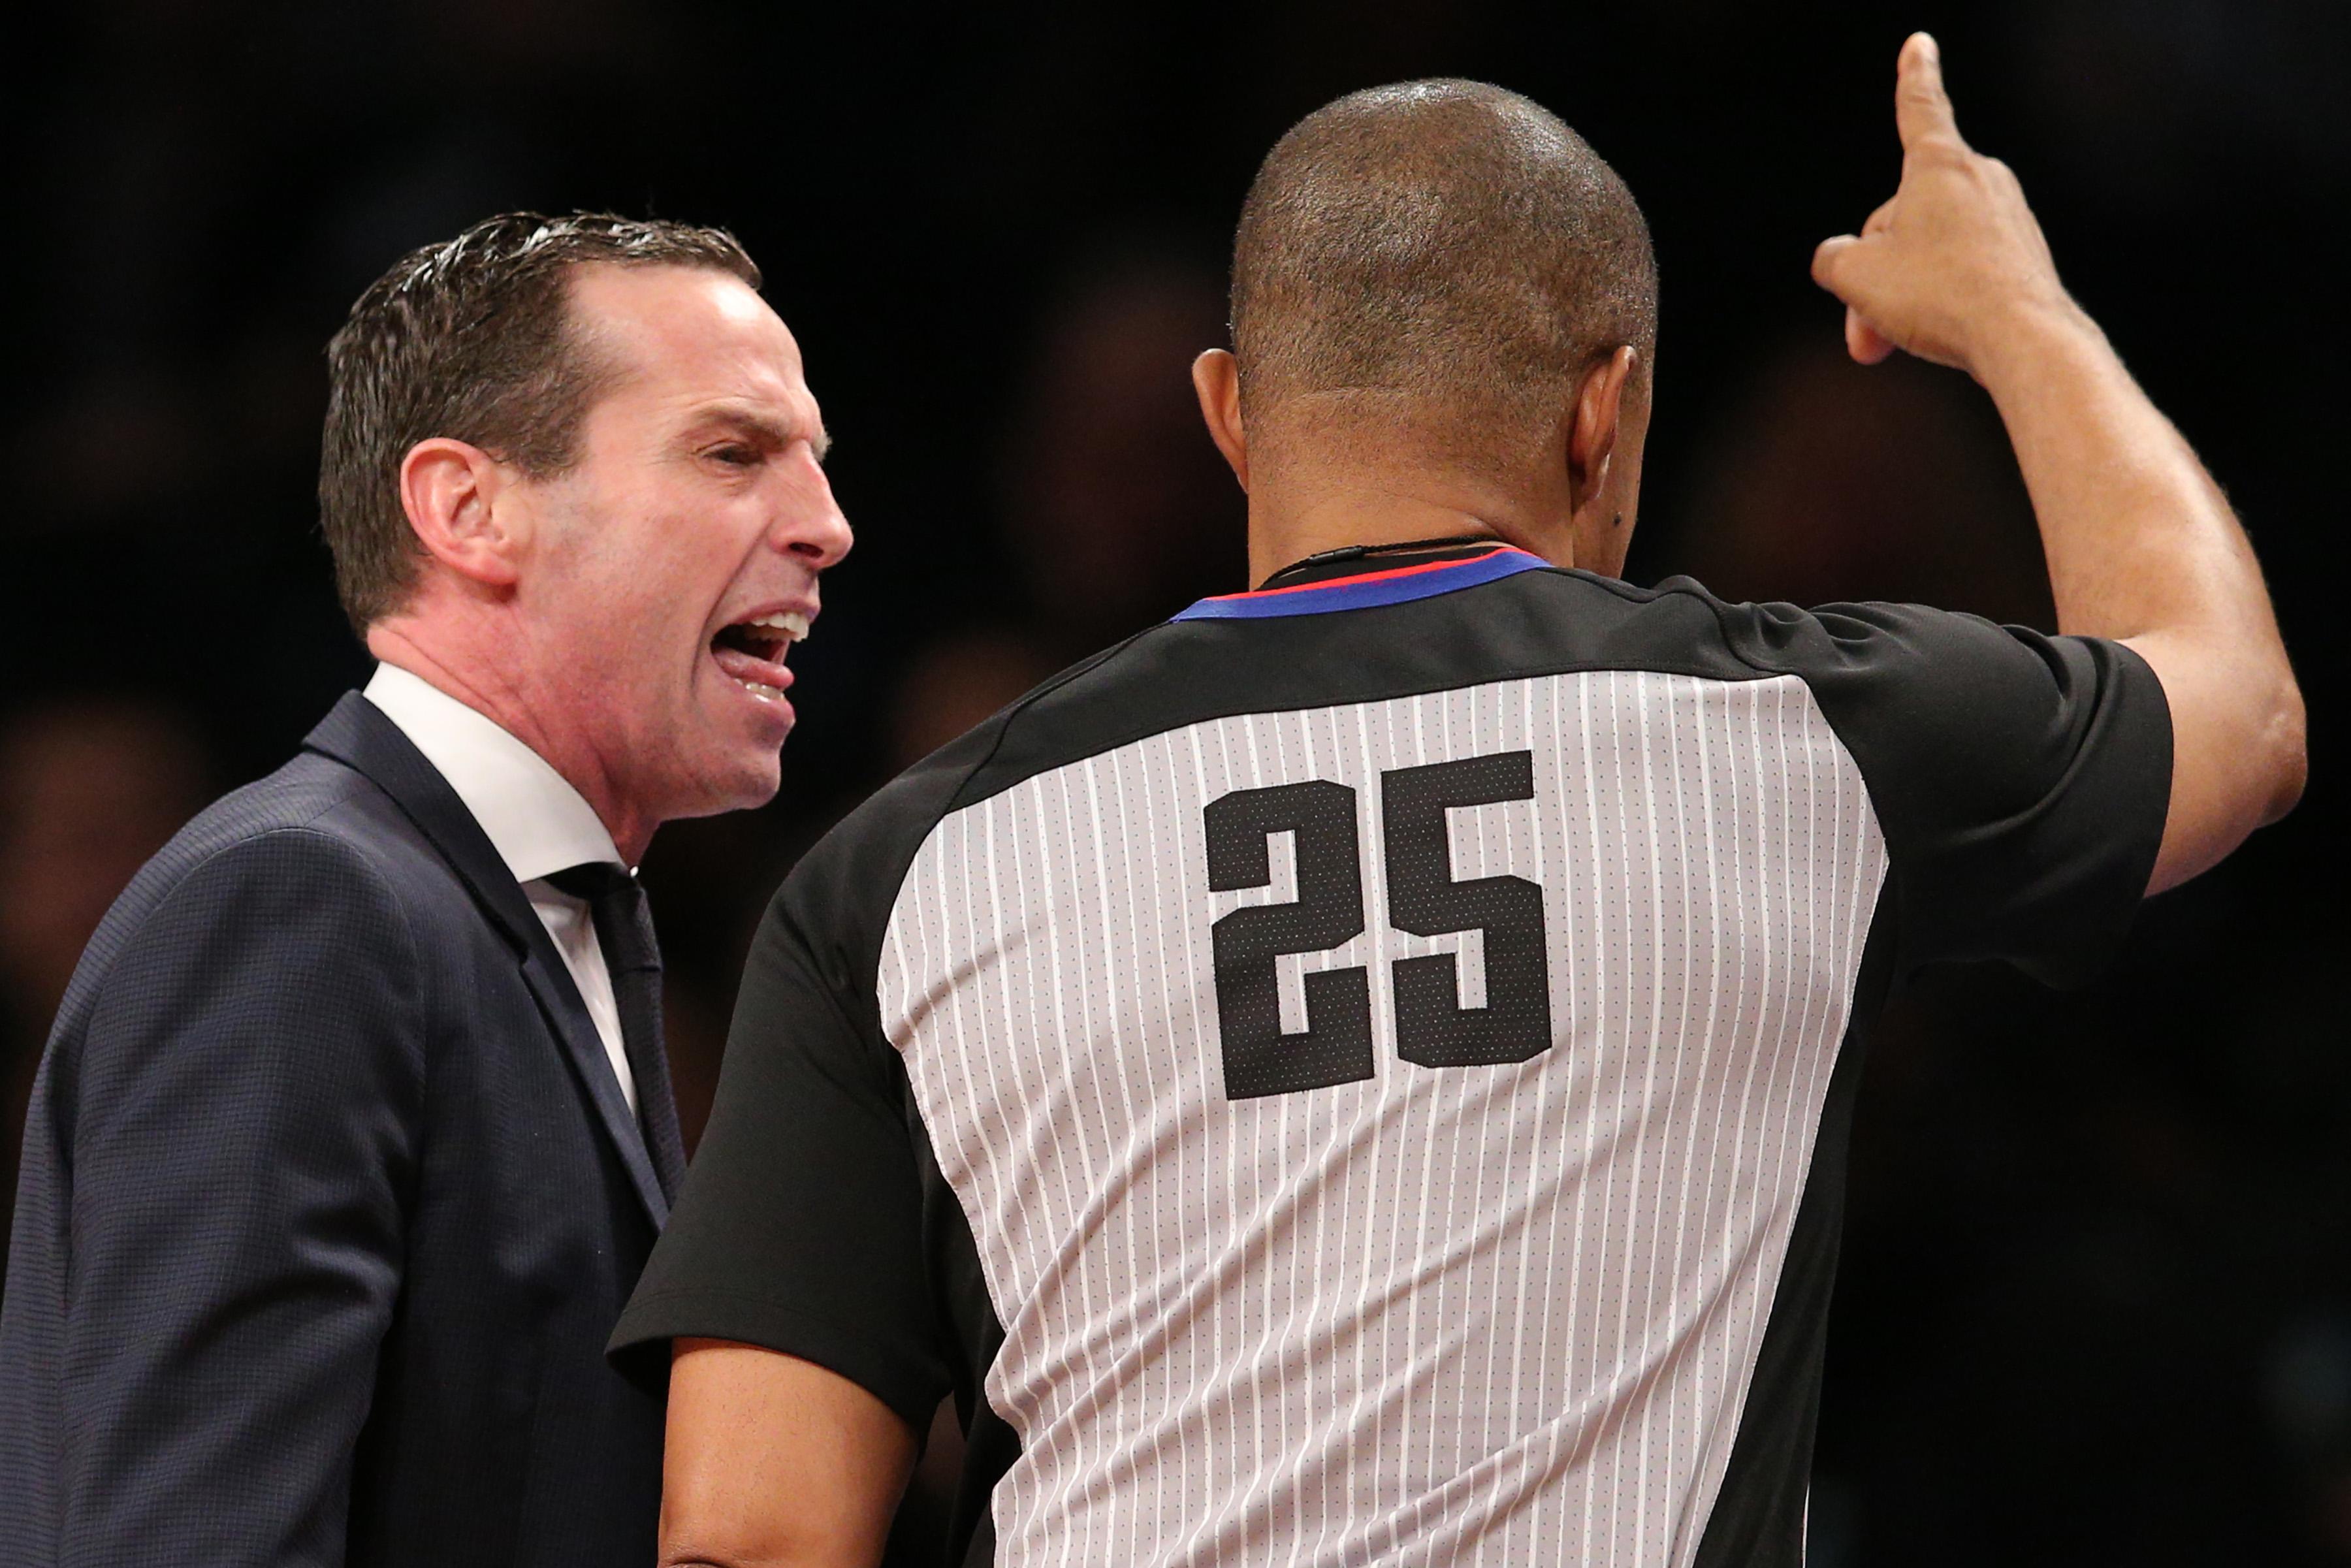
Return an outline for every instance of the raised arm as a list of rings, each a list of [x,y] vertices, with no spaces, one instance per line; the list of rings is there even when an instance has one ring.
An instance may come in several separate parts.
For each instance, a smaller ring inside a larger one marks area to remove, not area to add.
[[[2305,773],[2304,708],[2256,559],[2225,497],[2180,434],[2138,388],[2098,328],[2065,292],[2018,181],[2003,163],[1973,152],[1959,135],[1933,40],[1920,33],[1907,40],[1898,61],[1896,118],[1905,156],[1898,193],[1870,216],[1861,235],[1831,237],[1815,252],[1813,277],[1847,305],[1846,340],[1855,360],[1875,364],[1896,349],[1970,372],[1991,393],[2006,424],[2035,507],[2062,632],[2119,639],[2156,671],[2172,714],[2174,773],[2164,836],[2148,892],[2160,892],[2206,870],[2298,800]]]

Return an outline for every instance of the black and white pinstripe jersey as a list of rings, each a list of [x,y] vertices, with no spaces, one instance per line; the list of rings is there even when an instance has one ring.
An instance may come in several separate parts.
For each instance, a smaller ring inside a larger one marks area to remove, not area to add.
[[[701,1335],[776,1347],[846,1375],[919,1426],[951,1386],[972,1433],[957,1560],[1021,1564],[1427,1563],[1795,1564],[1863,1029],[1899,974],[1937,959],[2005,959],[2057,984],[2086,977],[2118,944],[2149,876],[2168,800],[2169,716],[2155,676],[2128,649],[1907,606],[1729,606],[1685,581],[1643,591],[1497,546],[1351,566],[1295,587],[1207,601],[1040,688],[891,784],[812,851],[777,895],[753,952],[708,1137],[615,1343]]]

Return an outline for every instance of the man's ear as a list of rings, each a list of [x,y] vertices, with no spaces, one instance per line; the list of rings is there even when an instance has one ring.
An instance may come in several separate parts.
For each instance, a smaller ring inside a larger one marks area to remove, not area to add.
[[[1619,346],[1608,359],[1587,372],[1575,395],[1566,448],[1571,509],[1580,512],[1606,488],[1610,459],[1614,453],[1621,429],[1625,395],[1637,363],[1637,352],[1629,346]]]
[[[1249,466],[1246,439],[1241,418],[1237,360],[1228,350],[1214,349],[1202,352],[1192,364],[1192,379],[1208,432],[1245,492],[1249,489]]]
[[[412,447],[402,460],[399,478],[403,510],[421,544],[434,558],[462,577],[488,589],[511,588],[518,576],[517,559],[529,526],[520,508],[501,504],[512,481],[504,465],[480,448],[450,438],[431,438]]]

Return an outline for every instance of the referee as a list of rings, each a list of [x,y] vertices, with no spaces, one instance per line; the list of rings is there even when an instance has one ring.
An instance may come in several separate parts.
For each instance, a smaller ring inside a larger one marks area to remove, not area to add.
[[[954,1550],[967,1563],[1798,1563],[1849,1124],[1868,1020],[1904,974],[1937,960],[2001,958],[2055,985],[2085,980],[2117,948],[2140,898],[2196,874],[2294,802],[2303,777],[2302,708],[2252,553],[2219,490],[2063,288],[2014,179],[1961,142],[1924,36],[1900,57],[1901,187],[1862,232],[1822,246],[1814,276],[1845,303],[1856,358],[1904,350],[1969,371],[1998,402],[2036,505],[2064,636],[1906,605],[1729,605],[1682,579],[1646,591],[1620,582],[1649,405],[1656,276],[1646,225],[1624,184],[1570,130],[1525,99],[1471,82],[1419,82],[1343,98],[1283,137],[1248,195],[1233,263],[1234,354],[1204,354],[1195,373],[1211,431],[1249,492],[1252,591],[1206,601],[1051,682],[903,776],[810,852],[774,901],[750,963],[709,1136],[615,1344],[674,1347],[663,1532],[664,1563],[872,1563],[931,1408],[952,1387],[970,1437]]]

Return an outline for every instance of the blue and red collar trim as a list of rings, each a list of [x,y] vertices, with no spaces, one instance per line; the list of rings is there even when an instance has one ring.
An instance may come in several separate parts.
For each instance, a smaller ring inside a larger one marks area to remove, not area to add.
[[[1530,570],[1548,569],[1549,561],[1511,546],[1499,546],[1490,551],[1466,559],[1426,562],[1319,581],[1214,597],[1199,601],[1172,618],[1176,621],[1248,620],[1323,613],[1408,602],[1476,586]]]

